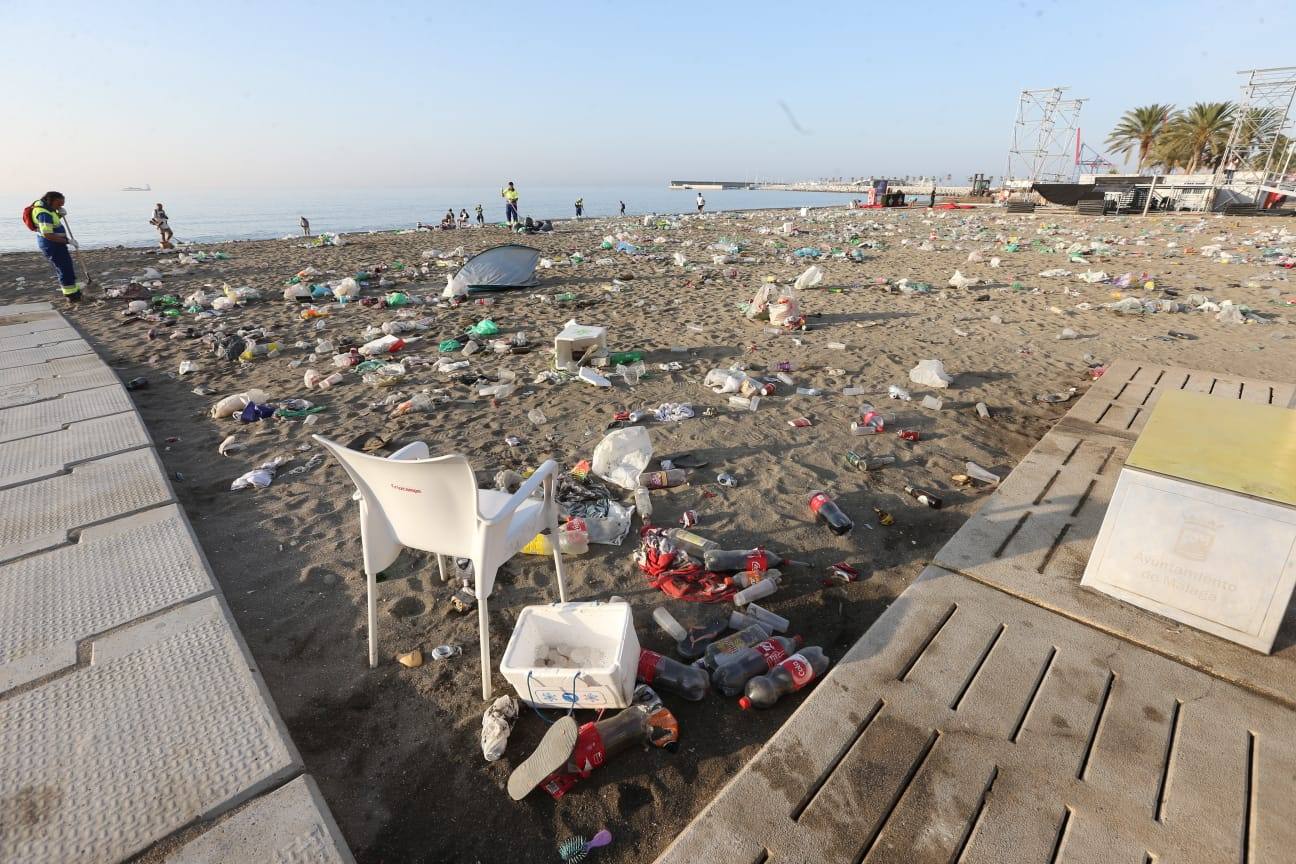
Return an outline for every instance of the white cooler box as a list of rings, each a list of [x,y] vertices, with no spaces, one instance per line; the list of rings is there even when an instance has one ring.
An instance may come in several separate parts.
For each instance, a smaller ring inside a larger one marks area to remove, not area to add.
[[[525,607],[520,613],[499,668],[523,702],[538,707],[574,707],[586,709],[621,708],[631,705],[640,651],[629,604],[623,603],[558,603],[550,605]]]

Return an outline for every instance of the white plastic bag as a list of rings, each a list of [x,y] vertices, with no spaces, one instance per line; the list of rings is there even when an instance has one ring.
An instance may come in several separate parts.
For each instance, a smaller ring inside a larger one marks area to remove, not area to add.
[[[268,401],[268,395],[263,391],[256,388],[245,392],[224,397],[211,410],[210,415],[215,419],[231,417],[240,412],[251,402],[264,403]]]
[[[793,286],[797,291],[810,289],[817,285],[822,281],[824,274],[822,268],[817,265],[811,265],[797,277]]]
[[[334,296],[339,299],[344,298],[351,299],[359,295],[361,290],[358,281],[352,277],[345,277],[337,286],[332,289]]]
[[[909,377],[912,382],[921,386],[936,388],[947,388],[953,379],[946,371],[941,361],[936,359],[921,360],[909,373]]]
[[[610,431],[597,446],[592,456],[592,470],[595,475],[627,490],[634,490],[639,484],[639,477],[646,469],[652,459],[653,447],[648,430],[641,426],[635,426]]]
[[[966,277],[957,269],[947,284],[951,287],[961,289],[971,287],[977,284],[979,280],[974,278]]]
[[[505,695],[496,699],[483,715],[481,739],[483,756],[489,762],[498,761],[505,751],[512,726],[518,715],[518,702],[514,697]]]

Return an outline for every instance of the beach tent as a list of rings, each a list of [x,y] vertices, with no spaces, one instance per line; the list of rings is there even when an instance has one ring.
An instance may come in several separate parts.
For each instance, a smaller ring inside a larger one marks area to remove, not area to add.
[[[507,244],[488,249],[470,258],[460,270],[449,280],[445,292],[447,296],[502,291],[531,287],[537,284],[535,270],[541,254],[539,250],[519,244]]]

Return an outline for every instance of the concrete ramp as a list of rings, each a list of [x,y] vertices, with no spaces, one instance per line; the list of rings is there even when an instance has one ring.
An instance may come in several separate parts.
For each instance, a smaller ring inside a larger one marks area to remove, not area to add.
[[[1186,370],[1117,363],[1036,447],[815,689],[773,738],[657,860],[662,864],[693,862],[995,862],[1287,862],[1296,846],[1296,823],[1289,815],[1296,791],[1296,675],[1289,647],[1268,658],[1077,586],[1121,465],[1158,394],[1171,387],[1285,405],[1293,401],[1291,385],[1223,378]]]

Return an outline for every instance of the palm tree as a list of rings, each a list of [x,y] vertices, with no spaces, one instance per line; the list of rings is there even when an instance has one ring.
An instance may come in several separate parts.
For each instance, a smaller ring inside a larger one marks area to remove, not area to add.
[[[1128,157],[1131,151],[1137,150],[1138,157],[1136,170],[1141,171],[1147,162],[1149,153],[1164,130],[1174,109],[1172,105],[1152,104],[1127,111],[1107,138],[1107,142],[1114,152]]]
[[[1167,123],[1163,135],[1166,145],[1185,165],[1186,173],[1192,174],[1200,167],[1216,168],[1223,157],[1236,112],[1236,106],[1230,102],[1195,103],[1191,108],[1177,114]]]

